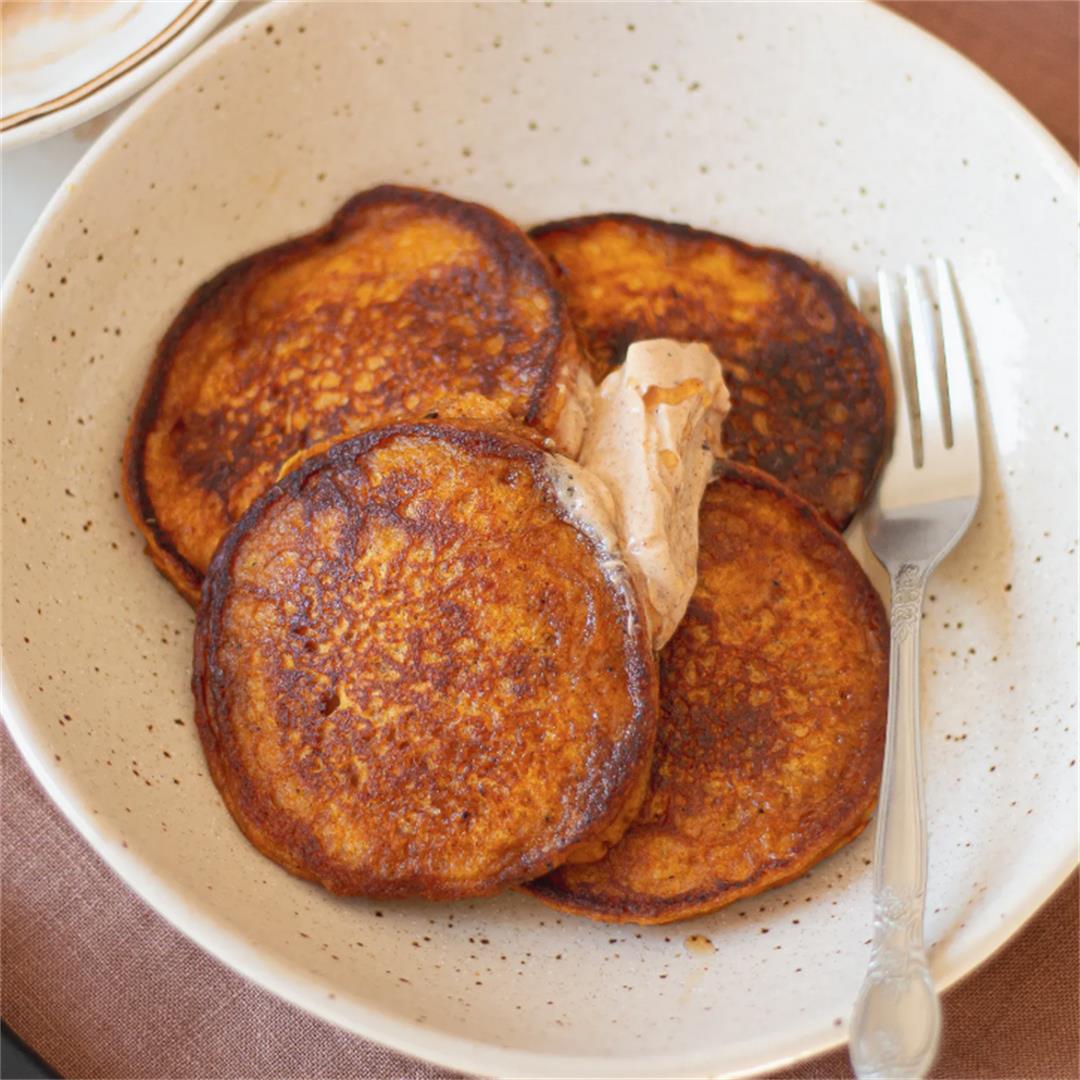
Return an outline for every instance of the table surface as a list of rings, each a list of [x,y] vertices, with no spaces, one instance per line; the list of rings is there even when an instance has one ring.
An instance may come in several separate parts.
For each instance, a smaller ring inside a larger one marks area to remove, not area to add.
[[[948,996],[946,1003],[947,1037],[936,1076],[1067,1075],[1047,1070],[1047,1060],[1036,1060],[1046,1047],[1053,1044],[1055,1061],[1077,1061],[1077,884],[1075,879],[1005,950]],[[1076,158],[1080,147],[1080,83],[1078,79],[1078,34],[1080,2],[1073,0],[894,0],[885,4],[940,37],[979,64],[1019,99]],[[7,271],[32,222],[61,180],[112,117],[84,124],[83,129],[19,151],[4,159],[3,270]],[[55,1076],[45,1065],[35,1061],[4,1031],[0,1075],[11,1078]],[[808,1077],[847,1075],[844,1055],[828,1055],[789,1074]],[[948,1031],[984,1040],[981,1055],[951,1044]],[[8,1001],[4,1016],[10,1020],[18,1011]],[[40,183],[40,175],[54,177],[52,186]],[[32,172],[37,183],[19,182]],[[1010,1047],[1004,1058],[999,1047]],[[1050,974],[1050,993],[1044,992]]]

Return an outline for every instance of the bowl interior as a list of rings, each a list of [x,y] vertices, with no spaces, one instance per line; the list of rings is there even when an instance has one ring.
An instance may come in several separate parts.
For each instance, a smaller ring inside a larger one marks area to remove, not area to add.
[[[1075,859],[1075,444],[1076,357],[1075,172],[1031,122],[972,70],[914,30],[874,8],[824,5],[291,5],[271,6],[227,31],[146,95],[87,158],[53,204],[8,281],[4,311],[3,611],[6,653],[5,717],[39,775],[101,852],[171,919],[224,959],[293,1000],[353,1029],[470,1070],[541,1074],[743,1071],[825,1047],[840,1037],[867,957],[870,836],[864,837],[796,883],[688,924],[649,929],[600,925],[556,914],[519,895],[456,906],[340,900],[286,875],[243,841],[208,780],[192,722],[189,686],[192,613],[150,566],[118,495],[123,434],[154,345],[189,291],[232,259],[323,222],[346,196],[382,180],[416,183],[485,202],[523,223],[618,208],[680,220],[796,251],[846,276],[945,254],[954,260],[979,359],[986,489],[976,526],[936,576],[924,625],[924,715],[932,839],[929,932],[936,975],[950,981],[979,960],[1029,913]],[[715,952],[687,947],[690,933],[711,939]]]

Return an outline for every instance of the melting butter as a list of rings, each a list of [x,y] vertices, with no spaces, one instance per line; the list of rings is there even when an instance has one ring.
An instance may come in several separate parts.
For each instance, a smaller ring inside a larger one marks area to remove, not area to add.
[[[579,460],[583,469],[600,480],[611,498],[605,514],[613,522],[620,548],[640,592],[657,650],[667,642],[683,617],[697,580],[699,508],[715,459],[721,452],[720,431],[731,404],[719,362],[706,345],[658,339],[632,343],[622,366],[608,375],[597,389]]]
[[[573,382],[570,386],[561,385],[558,389],[562,404],[552,435],[554,443],[560,452],[573,458],[579,454],[585,432],[590,421],[595,395],[595,386],[587,370],[582,368],[577,371]]]

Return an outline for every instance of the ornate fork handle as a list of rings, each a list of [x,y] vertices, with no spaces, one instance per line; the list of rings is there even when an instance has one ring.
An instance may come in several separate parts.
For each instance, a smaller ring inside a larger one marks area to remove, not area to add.
[[[903,563],[892,572],[892,623],[888,725],[876,837],[874,883],[874,931],[868,972],[857,1001],[851,1029],[851,1055],[858,1077],[909,1078],[925,1076],[936,1055],[941,1027],[940,1004],[929,972],[923,940],[923,918],[926,886],[927,850],[919,723],[919,628],[924,594],[930,568],[926,564]]]

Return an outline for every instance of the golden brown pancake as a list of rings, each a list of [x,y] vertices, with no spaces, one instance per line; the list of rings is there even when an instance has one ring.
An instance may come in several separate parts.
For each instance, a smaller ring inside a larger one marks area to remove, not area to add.
[[[600,861],[561,868],[526,887],[537,897],[562,910],[612,922],[663,923],[704,913],[796,878],[862,831],[875,804],[885,736],[889,634],[881,601],[841,539],[812,507],[757,470],[727,463],[706,493],[702,508],[699,581],[684,621],[661,655],[661,716],[648,793],[637,820]]]
[[[162,340],[130,428],[125,453],[125,497],[156,564],[190,601],[196,602],[204,571],[226,530],[275,479],[283,462],[311,444],[420,411],[449,393],[482,392],[514,416],[550,434],[559,420],[581,362],[562,299],[552,284],[546,262],[518,227],[484,207],[428,192],[386,185],[354,197],[321,230],[250,256],[223,271],[193,294]]]
[[[620,836],[642,802],[656,726],[658,677],[642,611],[622,566],[601,540],[579,530],[561,508],[550,456],[527,429],[506,421],[437,418],[382,427],[342,440],[300,463],[257,501],[231,530],[211,563],[197,617],[193,682],[198,727],[212,776],[239,827],[258,849],[290,871],[340,894],[448,899],[489,894],[575,858],[595,859]]]
[[[873,486],[888,445],[893,407],[888,370],[881,342],[830,276],[787,252],[755,247],[708,232],[625,214],[609,214],[546,224],[532,231],[533,238],[550,259],[598,381],[620,362],[634,340],[662,337],[706,342],[720,359],[732,398],[732,409],[723,436],[730,457],[773,474],[828,515],[839,529],[846,526]]]

